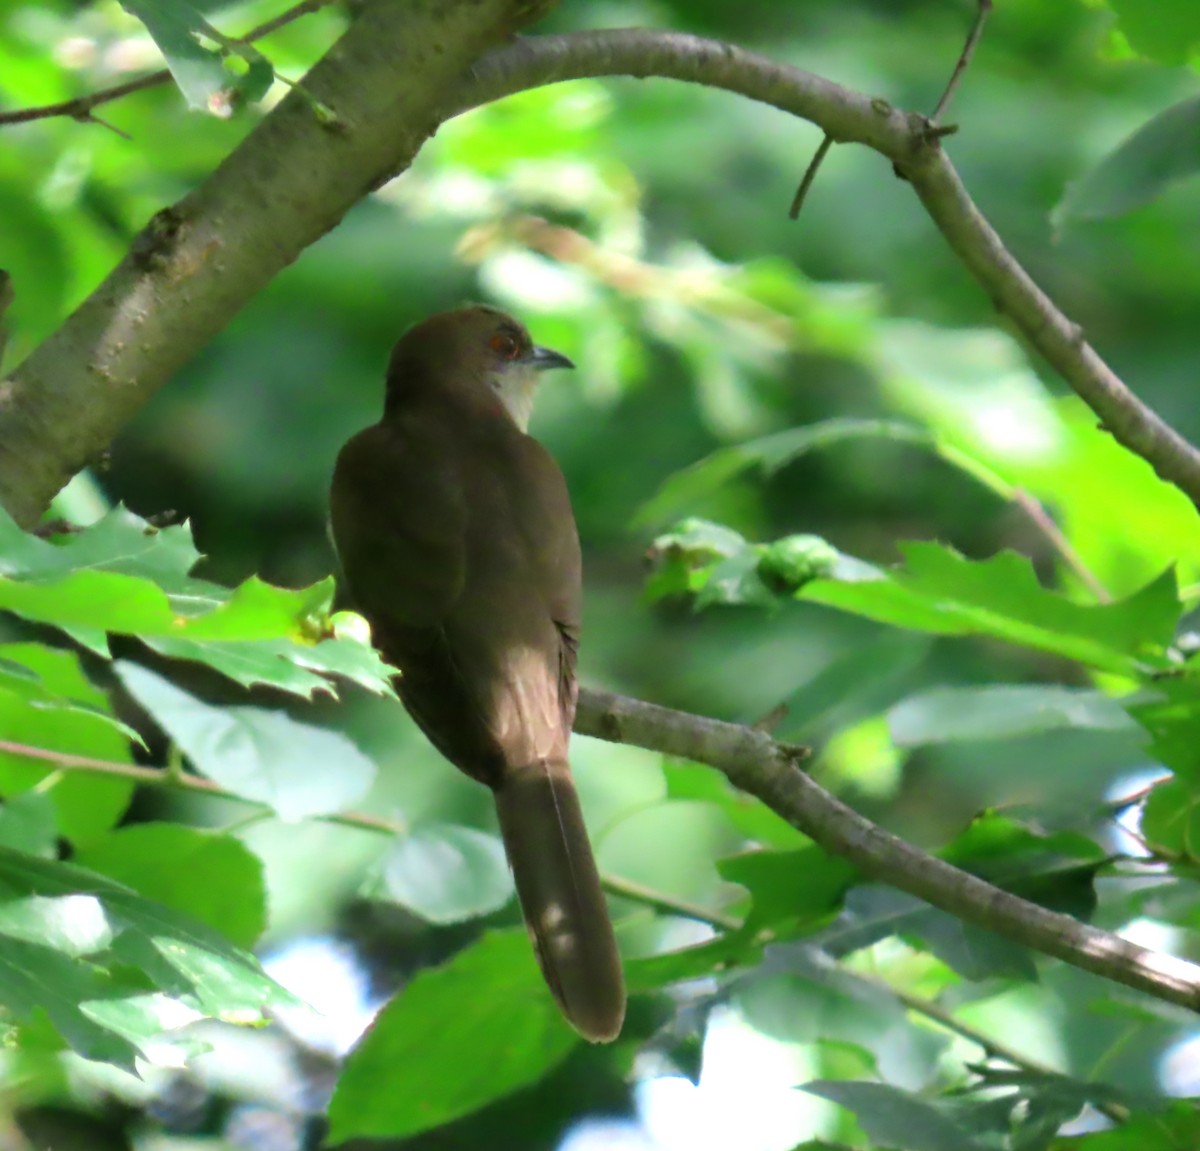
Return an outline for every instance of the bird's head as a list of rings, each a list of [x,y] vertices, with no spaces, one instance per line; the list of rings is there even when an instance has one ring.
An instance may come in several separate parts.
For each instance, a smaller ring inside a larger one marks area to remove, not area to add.
[[[510,315],[485,305],[474,305],[430,317],[405,333],[393,351],[388,371],[389,401],[408,392],[414,383],[483,392],[497,398],[520,430],[527,431],[540,372],[553,368],[574,368],[570,358],[550,349],[534,345],[527,329]]]

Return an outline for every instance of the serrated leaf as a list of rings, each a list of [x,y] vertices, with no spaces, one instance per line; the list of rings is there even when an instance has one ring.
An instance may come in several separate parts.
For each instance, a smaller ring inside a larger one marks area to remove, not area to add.
[[[1027,557],[1006,551],[983,561],[972,561],[937,543],[902,543],[906,566],[890,571],[864,569],[854,577],[806,583],[799,596],[897,626],[938,634],[985,635],[1053,653],[1101,669],[1129,675],[1171,666],[1166,653],[1182,611],[1172,570],[1165,573],[1130,597],[1106,605],[1081,605],[1041,586]]]
[[[1200,682],[1192,674],[1185,678],[1159,680],[1154,684],[1151,698],[1131,701],[1127,706],[1129,713],[1151,735],[1150,750],[1156,759],[1193,785],[1200,782]],[[1195,670],[1195,661],[1191,661],[1188,669]]]
[[[875,1143],[902,1151],[986,1151],[985,1147],[974,1140],[968,1132],[931,1102],[887,1084],[866,1082],[816,1080],[802,1085],[802,1090],[834,1102],[852,1111],[866,1135]]]
[[[1169,855],[1195,860],[1200,858],[1200,795],[1182,779],[1171,779],[1157,784],[1149,794],[1142,809],[1140,829],[1142,835],[1152,847]]]
[[[417,827],[397,838],[382,865],[382,888],[389,897],[432,923],[449,924],[488,914],[503,906],[512,896],[514,888],[503,846],[499,838],[470,827],[430,824]]]
[[[1200,98],[1191,97],[1156,114],[1071,187],[1052,215],[1056,228],[1063,228],[1076,221],[1106,219],[1122,215],[1157,199],[1170,185],[1200,172]]]
[[[200,558],[186,524],[158,529],[118,506],[96,523],[52,543],[25,533],[0,509],[0,608],[60,628],[102,657],[109,657],[106,633],[133,634],[166,655],[201,661],[245,685],[266,684],[310,697],[318,689],[332,690],[326,676],[344,676],[379,694],[392,694],[391,671],[368,646],[347,638],[324,638],[324,618],[334,598],[332,578],[302,589],[275,588],[253,577],[232,590],[188,574]]]
[[[295,721],[284,713],[249,707],[215,707],[195,698],[144,667],[120,660],[113,666],[124,685],[184,752],[199,771],[227,789],[247,799],[270,805],[285,822],[334,813],[351,806],[368,791],[375,777],[375,765],[343,734]]]
[[[402,1139],[447,1123],[538,1080],[564,1059],[579,1040],[562,1019],[541,979],[525,931],[490,932],[443,967],[419,973],[382,1011],[347,1060],[329,1108],[331,1143],[354,1138]]]
[[[843,860],[830,856],[812,844],[797,849],[785,851],[750,851],[718,860],[716,866],[722,878],[745,887],[752,896],[751,910],[743,925],[743,932],[757,933],[769,929],[776,938],[793,933],[836,911],[844,895],[857,876],[856,870]]]
[[[131,1069],[135,1053],[152,1054],[159,1030],[206,1016],[234,1022],[259,1022],[268,1006],[297,1006],[297,1001],[263,973],[255,960],[209,928],[80,867],[0,848],[0,1000],[19,1022],[46,1018],[78,1053]]]
[[[126,885],[147,898],[184,913],[220,932],[238,946],[251,947],[266,927],[266,898],[262,863],[239,839],[172,823],[141,823],[116,830],[76,853],[76,863]]]
[[[892,739],[902,748],[964,740],[1006,739],[1055,730],[1088,730],[1129,731],[1137,727],[1117,701],[1099,691],[1052,685],[1005,685],[954,688],[942,687],[903,699],[886,713]]]

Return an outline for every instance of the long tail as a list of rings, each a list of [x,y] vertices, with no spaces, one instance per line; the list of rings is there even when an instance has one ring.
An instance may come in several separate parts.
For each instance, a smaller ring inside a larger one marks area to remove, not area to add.
[[[591,1042],[608,1042],[618,1036],[625,1014],[625,990],[615,939],[577,795],[566,761],[555,761],[508,770],[503,785],[494,790],[500,825],[522,910],[545,979],[566,1018],[577,1031]]]

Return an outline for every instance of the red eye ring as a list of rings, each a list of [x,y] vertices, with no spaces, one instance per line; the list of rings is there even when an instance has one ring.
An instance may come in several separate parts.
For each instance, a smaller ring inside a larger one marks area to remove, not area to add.
[[[491,338],[489,342],[492,349],[500,355],[509,360],[516,359],[520,351],[520,345],[514,337],[505,332],[497,332]]]

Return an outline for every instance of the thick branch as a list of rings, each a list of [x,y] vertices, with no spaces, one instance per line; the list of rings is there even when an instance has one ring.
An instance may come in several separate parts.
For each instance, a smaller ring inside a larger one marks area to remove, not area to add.
[[[78,310],[0,386],[0,501],[23,525],[30,526],[67,479],[101,452],[139,408],[279,271],[328,230],[363,196],[407,165],[438,124],[437,107],[480,52],[501,39],[529,10],[522,0],[428,0],[403,4],[374,0],[364,6],[343,37],[304,79],[305,95],[292,92],[195,192],[154,218],[122,262]],[[328,124],[314,114],[313,100],[332,110],[336,120]]]
[[[581,695],[575,731],[607,740],[630,744],[711,765],[722,771],[737,788],[752,794],[825,849],[854,863],[863,873],[916,896],[953,915],[1077,967],[1193,1010],[1200,1010],[1200,968],[1190,962],[1140,947],[1115,935],[1021,899],[917,849],[865,819],[824,790],[797,766],[795,751],[758,730],[704,718],[604,692],[585,690]]]
[[[924,118],[894,110],[887,103],[846,89],[814,75],[722,43],[686,34],[651,30],[612,30],[525,39],[492,52],[473,67],[471,84],[460,90],[444,114],[451,115],[525,89],[570,79],[606,76],[665,77],[732,91],[814,122],[836,141],[864,143],[890,159],[911,183],[942,234],[989,296],[1101,420],[1115,439],[1150,463],[1162,478],[1175,484],[1200,508],[1200,452],[1133,394],[1017,262],[974,204]]]

